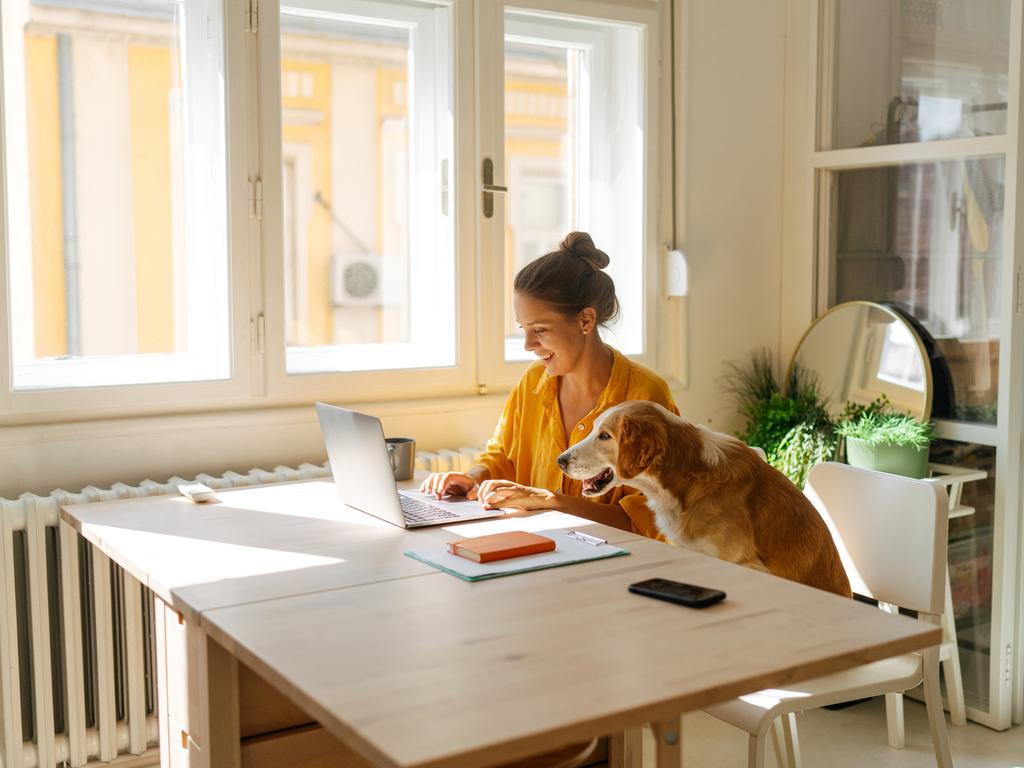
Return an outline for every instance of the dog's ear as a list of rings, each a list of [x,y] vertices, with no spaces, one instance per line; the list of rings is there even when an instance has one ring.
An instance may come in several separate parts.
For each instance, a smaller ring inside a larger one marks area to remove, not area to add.
[[[656,457],[664,452],[666,431],[664,425],[659,418],[651,414],[637,413],[624,415],[620,423],[620,434],[618,442],[618,470],[624,479],[634,477],[648,469]]]

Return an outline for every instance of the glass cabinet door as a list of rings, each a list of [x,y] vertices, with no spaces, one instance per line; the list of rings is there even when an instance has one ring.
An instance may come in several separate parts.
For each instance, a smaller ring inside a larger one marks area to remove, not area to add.
[[[1021,74],[1010,72],[1010,61],[1020,62],[1022,7],[1008,0],[979,4],[963,0],[820,0],[817,5],[818,62],[816,147],[817,305],[819,312],[844,301],[867,300],[890,304],[912,319],[932,356],[933,413],[939,437],[930,450],[932,463],[985,471],[985,478],[963,484],[960,513],[950,521],[948,557],[953,608],[968,718],[999,729],[1010,726],[1018,519],[1020,515],[1020,396],[1011,390],[1021,385],[1012,365],[1020,363],[1014,328],[1019,326],[1014,291],[1020,257],[1015,254],[1015,213],[1018,130],[1016,85]]]
[[[822,138],[819,149],[833,149],[898,144],[1006,134],[1007,123],[1010,0],[989,0],[985,2],[921,0],[840,0],[829,4],[835,42],[832,110],[827,115],[830,130]]]
[[[830,305],[855,300],[868,300],[891,304],[917,319],[942,354],[943,367],[934,371],[933,417],[989,424],[997,423],[1000,318],[1002,314],[999,289],[1003,268],[1004,159],[1000,157],[960,159],[833,172],[835,204],[833,219],[826,223],[834,234],[828,265]]]

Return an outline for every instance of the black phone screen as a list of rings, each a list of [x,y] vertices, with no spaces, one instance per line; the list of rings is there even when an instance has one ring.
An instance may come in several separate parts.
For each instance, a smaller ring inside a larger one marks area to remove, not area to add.
[[[629,585],[629,591],[634,593],[691,607],[706,607],[722,600],[727,596],[723,591],[661,578],[654,578]]]

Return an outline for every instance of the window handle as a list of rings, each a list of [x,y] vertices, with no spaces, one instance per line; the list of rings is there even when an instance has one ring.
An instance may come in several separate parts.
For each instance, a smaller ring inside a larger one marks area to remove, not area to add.
[[[492,158],[484,158],[482,170],[483,213],[485,218],[492,218],[494,210],[493,197],[495,193],[506,194],[509,189],[505,186],[494,184],[494,168]]]

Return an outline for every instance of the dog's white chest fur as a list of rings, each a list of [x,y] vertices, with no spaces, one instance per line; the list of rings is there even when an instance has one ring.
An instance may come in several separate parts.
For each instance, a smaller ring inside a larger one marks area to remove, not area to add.
[[[683,510],[678,498],[661,487],[660,483],[644,475],[630,481],[645,493],[648,505],[654,513],[657,526],[665,537],[675,545],[713,557],[719,557],[718,548],[707,538],[691,539],[686,536],[683,530]],[[635,482],[643,478],[640,483]]]

